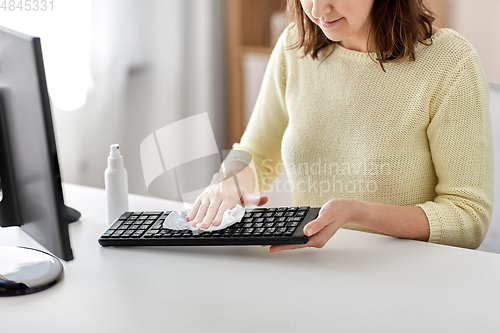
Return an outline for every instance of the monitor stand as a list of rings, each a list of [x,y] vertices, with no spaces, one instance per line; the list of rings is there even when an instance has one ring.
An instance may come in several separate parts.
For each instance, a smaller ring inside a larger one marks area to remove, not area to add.
[[[81,216],[81,213],[75,209],[71,208],[72,207],[65,206],[66,210],[66,219],[67,223],[71,223],[75,222],[79,220]]]
[[[29,294],[48,289],[62,279],[63,275],[63,266],[60,260],[56,257],[40,250],[25,247],[7,246],[0,246],[0,297],[9,296],[17,296]],[[65,206],[66,210],[66,214],[65,219],[68,224],[79,220],[81,213],[70,207]]]
[[[59,259],[49,254],[39,250],[24,247],[6,246],[0,246],[0,296],[16,296],[30,294],[47,289],[56,284],[63,277],[63,266]]]

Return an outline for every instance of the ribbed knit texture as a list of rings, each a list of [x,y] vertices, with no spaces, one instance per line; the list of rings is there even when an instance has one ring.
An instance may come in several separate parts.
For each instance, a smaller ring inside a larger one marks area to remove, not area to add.
[[[490,121],[488,107],[488,86],[476,52],[466,40],[452,29],[442,29],[433,35],[431,46],[417,44],[415,62],[385,63],[385,73],[374,59],[377,55],[349,50],[337,45],[329,56],[325,57],[330,50],[324,52],[320,61],[303,55],[303,51],[288,49],[295,41],[295,30],[290,26],[285,30],[272,53],[252,116],[240,143],[233,146],[234,150],[245,150],[253,155],[254,168],[260,190],[267,190],[281,170],[281,162],[285,165],[290,183],[281,185],[280,191],[290,191],[294,205],[320,206],[334,198],[347,198],[369,202],[408,206],[417,205],[425,211],[430,225],[430,242],[473,248],[480,246],[488,228],[493,198],[493,165]],[[370,231],[364,227],[349,224],[345,228]]]

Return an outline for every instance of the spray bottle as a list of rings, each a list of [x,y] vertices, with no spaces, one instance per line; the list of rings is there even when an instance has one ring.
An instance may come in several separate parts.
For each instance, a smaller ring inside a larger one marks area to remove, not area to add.
[[[108,221],[110,224],[120,217],[123,213],[128,211],[128,182],[127,173],[123,163],[123,157],[121,156],[118,143],[110,146],[110,154],[108,158],[108,166],[105,172],[105,188],[107,200],[107,205]]]

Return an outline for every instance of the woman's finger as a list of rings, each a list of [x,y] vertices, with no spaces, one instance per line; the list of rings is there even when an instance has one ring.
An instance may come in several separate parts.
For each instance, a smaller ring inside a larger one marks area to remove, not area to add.
[[[222,202],[222,198],[221,197],[212,198],[206,214],[201,223],[201,228],[205,229],[209,227],[216,216],[218,212]]]
[[[187,218],[186,216],[187,221],[192,221],[196,215],[201,204],[201,202],[200,197],[198,197],[195,202],[191,210],[187,216]]]
[[[201,204],[199,208],[193,221],[193,226],[195,226],[201,222],[205,216],[207,212],[208,208],[210,204],[210,202],[207,197]]]
[[[222,203],[220,206],[216,216],[215,217],[212,223],[213,225],[217,226],[221,224],[223,219],[223,216],[225,212],[227,209],[231,209],[232,207],[230,204],[226,203]]]

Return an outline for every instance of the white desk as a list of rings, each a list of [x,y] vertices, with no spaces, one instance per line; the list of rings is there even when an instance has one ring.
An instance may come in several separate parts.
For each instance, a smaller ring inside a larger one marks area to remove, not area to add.
[[[66,203],[82,212],[82,220],[69,226],[75,260],[65,264],[65,277],[60,283],[46,291],[31,295],[0,299],[0,329],[1,333],[30,332],[142,332],[279,332],[302,331],[396,332],[500,332],[500,255],[399,239],[342,229],[323,249],[308,249],[269,254],[267,249],[260,247],[178,247],[152,248],[103,248],[97,242],[98,237],[106,228],[104,190],[64,184]],[[132,195],[129,202],[132,210],[163,210],[176,208],[181,204]],[[18,228],[3,228],[0,232],[0,245],[22,245],[41,248]]]

